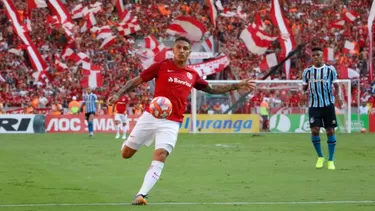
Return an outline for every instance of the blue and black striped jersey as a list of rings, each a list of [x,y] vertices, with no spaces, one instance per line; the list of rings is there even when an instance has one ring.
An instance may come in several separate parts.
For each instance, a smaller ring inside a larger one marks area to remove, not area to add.
[[[83,99],[83,100],[85,104],[86,110],[85,112],[87,113],[91,113],[91,112],[95,113],[96,111],[97,97],[97,95],[93,93],[89,93],[91,94],[84,94]]]
[[[332,88],[333,88],[333,83],[337,82],[337,73],[334,67],[329,65],[324,64],[322,67],[316,67],[312,66],[305,69],[302,76],[303,81],[303,85],[308,85],[309,93],[309,107],[326,107],[335,104],[335,99]]]

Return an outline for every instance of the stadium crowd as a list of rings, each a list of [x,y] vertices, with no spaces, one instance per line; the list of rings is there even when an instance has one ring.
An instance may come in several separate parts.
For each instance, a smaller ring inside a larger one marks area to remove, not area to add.
[[[216,51],[229,56],[231,63],[224,71],[210,77],[217,79],[241,79],[250,77],[261,78],[264,73],[258,69],[262,56],[258,56],[249,52],[239,36],[242,30],[249,24],[255,21],[257,11],[267,26],[265,31],[272,35],[278,35],[278,29],[272,25],[269,15],[270,1],[266,0],[251,0],[251,2],[232,0],[222,0],[223,7],[228,10],[237,11],[237,7],[241,5],[243,13],[247,14],[246,18],[218,16],[216,28],[212,25],[208,16],[208,6],[204,4],[202,0],[124,0],[127,9],[131,10],[133,15],[137,16],[141,30],[124,38],[118,35],[115,44],[105,49],[100,49],[100,43],[90,31],[81,33],[79,29],[85,22],[81,19],[74,19],[76,25],[73,31],[77,36],[73,48],[88,55],[93,64],[102,65],[103,86],[94,91],[99,96],[101,108],[99,113],[110,113],[110,106],[105,103],[108,96],[114,92],[130,78],[138,75],[142,69],[140,58],[135,53],[137,49],[137,41],[152,33],[159,41],[173,39],[165,31],[175,17],[182,15],[192,16],[203,23],[215,39],[217,44]],[[16,107],[25,108],[27,113],[33,113],[38,111],[49,112],[56,114],[67,113],[69,105],[72,101],[79,101],[82,95],[81,78],[81,67],[70,61],[66,62],[67,70],[59,71],[55,63],[56,57],[68,44],[68,39],[61,28],[48,28],[46,22],[49,12],[48,8],[33,9],[30,15],[24,0],[13,0],[23,22],[29,14],[31,19],[31,38],[49,67],[49,73],[52,81],[48,84],[35,83],[29,61],[22,51],[18,54],[9,49],[22,49],[23,47],[10,22],[6,15],[4,6],[0,3],[0,112]],[[368,55],[367,19],[371,2],[366,0],[347,0],[323,1],[289,0],[284,2],[284,13],[292,28],[294,38],[297,43],[308,43],[306,50],[293,58],[291,62],[291,79],[300,79],[302,71],[310,62],[311,46],[329,47],[333,48],[335,53],[335,59],[332,63],[338,70],[340,66],[351,68],[360,73],[360,79],[353,82],[352,95],[360,92],[362,101],[370,102],[371,106],[375,99],[369,92],[371,85],[368,81],[367,61]],[[91,3],[102,2],[103,11],[95,15],[99,26],[104,26],[118,19],[118,15],[116,11],[115,0],[62,0],[69,12],[78,4],[86,5]],[[248,106],[258,106],[262,101],[264,97],[275,98],[280,105],[295,107],[301,105],[299,94],[288,90],[284,92],[278,90],[269,92],[259,91],[250,96]],[[142,112],[142,108],[146,107],[152,95],[148,84],[144,84],[129,94],[131,99],[129,113]],[[344,25],[342,29],[330,27],[330,23],[339,19],[339,16],[349,10],[355,11],[360,16],[355,22]],[[343,50],[345,40],[355,41],[358,47],[355,52],[347,53]],[[202,113],[210,106],[220,114],[219,104],[215,102],[202,105]],[[279,41],[275,41],[267,51],[279,53],[281,49]],[[271,76],[273,80],[285,79],[284,74],[278,73]],[[358,105],[357,99],[353,98],[353,105]],[[361,90],[357,90],[356,83],[360,83]],[[240,112],[250,112],[249,108]]]

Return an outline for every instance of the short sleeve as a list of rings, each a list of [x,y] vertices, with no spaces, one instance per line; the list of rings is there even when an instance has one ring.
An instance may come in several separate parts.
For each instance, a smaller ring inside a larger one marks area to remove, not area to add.
[[[330,66],[331,72],[332,72],[331,77],[332,83],[336,83],[337,81],[337,74],[336,69],[332,66]]]
[[[143,71],[141,72],[140,76],[144,82],[150,81],[151,80],[157,77],[158,75],[159,70],[162,63],[163,62],[157,62],[159,63],[155,63]]]
[[[209,86],[207,85],[209,85],[207,81],[203,79],[197,74],[197,78],[194,84],[194,88],[198,90],[201,90],[207,87]]]
[[[302,83],[303,85],[307,85],[308,83],[308,69],[305,69],[303,72],[302,77],[302,81],[303,79]]]

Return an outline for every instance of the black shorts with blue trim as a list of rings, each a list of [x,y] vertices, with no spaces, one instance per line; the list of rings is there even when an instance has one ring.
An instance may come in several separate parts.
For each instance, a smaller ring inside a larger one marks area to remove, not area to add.
[[[89,120],[89,118],[91,114],[95,116],[95,112],[87,112],[89,113],[85,113],[85,118],[88,122]]]
[[[310,127],[317,127],[332,128],[336,128],[337,126],[337,122],[334,104],[326,107],[310,107],[309,110],[309,119]]]

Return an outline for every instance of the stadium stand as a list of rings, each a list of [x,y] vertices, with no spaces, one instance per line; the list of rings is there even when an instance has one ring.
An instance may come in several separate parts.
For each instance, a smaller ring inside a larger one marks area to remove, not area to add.
[[[221,1],[226,12],[236,11],[240,4],[243,12],[247,14],[247,18],[218,16],[215,27],[211,24],[207,5],[203,4],[204,1],[150,0],[126,0],[124,6],[136,16],[141,30],[124,37],[115,32],[117,38],[114,44],[106,48],[100,48],[101,42],[95,39],[95,34],[89,31],[80,32],[81,27],[86,23],[84,18],[73,19],[75,25],[72,30],[76,38],[74,43],[69,45],[77,52],[83,52],[88,55],[92,65],[102,65],[101,73],[103,78],[103,85],[95,90],[100,99],[101,108],[99,113],[107,113],[105,102],[108,96],[115,91],[130,78],[138,75],[142,69],[142,62],[136,53],[139,43],[147,36],[152,34],[161,42],[167,43],[174,38],[166,33],[169,24],[177,17],[182,15],[193,17],[205,25],[217,44],[216,51],[227,55],[231,61],[230,65],[222,72],[209,77],[213,79],[241,79],[250,77],[261,78],[264,72],[258,68],[264,55],[260,56],[250,53],[243,42],[239,37],[241,32],[248,24],[253,23],[257,14],[266,26],[265,31],[271,35],[277,35],[277,28],[272,25],[269,15],[270,1],[254,1],[249,2],[233,0]],[[30,37],[49,67],[50,83],[34,82],[30,60],[24,52],[25,47],[13,30],[11,23],[5,13],[4,5],[0,3],[0,75],[2,80],[0,84],[0,102],[3,106],[4,110],[10,112],[49,113],[55,104],[61,104],[67,114],[69,104],[75,96],[80,100],[82,93],[82,67],[71,61],[63,61],[67,65],[61,70],[56,61],[68,44],[69,39],[62,28],[47,22],[50,15],[49,8],[39,8],[29,11],[25,0],[13,0],[22,23],[26,24],[29,16],[31,23]],[[362,100],[371,104],[375,101],[373,95],[369,93],[371,84],[368,80],[368,64],[367,19],[371,1],[362,0],[350,1],[335,0],[328,4],[323,1],[313,1],[297,0],[295,1],[286,1],[284,13],[292,29],[294,38],[297,43],[308,43],[305,51],[291,60],[291,79],[300,79],[302,71],[310,63],[309,56],[312,46],[317,46],[334,49],[334,58],[331,63],[337,68],[351,68],[360,75],[359,79],[361,90],[357,90],[356,86],[351,87],[353,94],[359,92]],[[79,4],[84,6],[100,2],[102,10],[95,15],[98,27],[108,25],[119,19],[116,7],[116,0],[61,0],[69,12]],[[250,112],[251,108],[261,103],[264,96],[284,99],[285,106],[297,107],[300,103],[299,95],[277,92],[255,92],[241,112]],[[150,101],[152,96],[150,84],[145,84],[130,94],[131,105],[141,104],[144,108]],[[353,22],[344,25],[340,28],[332,27],[332,22],[337,21],[340,15],[347,11],[353,11],[360,16]],[[281,48],[279,41],[274,41],[266,53],[280,52]],[[354,42],[357,47],[353,52],[346,52],[344,47],[347,40]],[[285,79],[285,75],[281,73],[273,74],[271,79],[276,80]],[[352,105],[358,105],[357,99],[353,99]],[[204,103],[203,107],[209,106]]]

